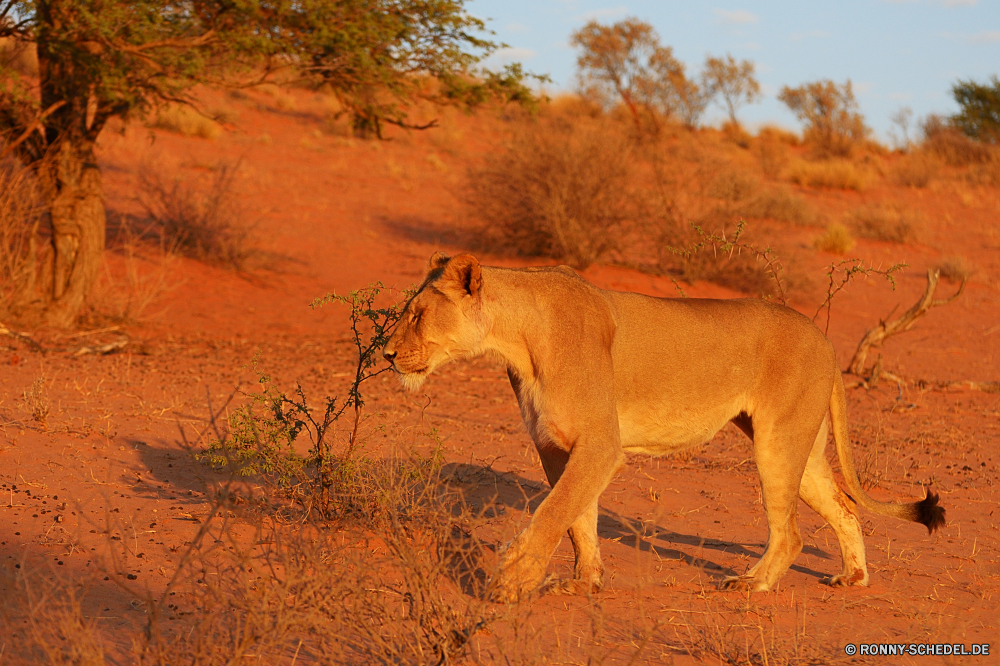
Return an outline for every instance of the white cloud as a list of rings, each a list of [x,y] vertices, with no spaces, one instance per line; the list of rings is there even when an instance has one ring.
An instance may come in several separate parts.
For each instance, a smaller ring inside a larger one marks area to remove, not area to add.
[[[830,37],[831,33],[827,31],[817,30],[813,30],[809,31],[792,33],[790,37],[792,41],[801,41],[809,39],[817,39]]]
[[[917,2],[919,0],[883,0],[891,4],[909,4]]]
[[[904,102],[908,102],[913,101],[914,97],[912,93],[889,93],[886,97],[890,100]]]
[[[618,6],[620,7],[599,9],[589,11],[577,16],[577,20],[587,21],[620,17],[628,14],[628,9],[624,6]]]
[[[722,22],[736,24],[750,24],[758,22],[758,17],[750,12],[745,10],[734,10],[732,11],[720,9],[714,9],[713,12]]]
[[[865,95],[873,89],[874,85],[870,82],[852,82],[852,87],[853,91],[860,95]]]
[[[514,33],[523,33],[528,31],[529,29],[527,26],[521,23],[514,22],[510,23],[506,26],[507,31]]]
[[[961,41],[967,44],[973,45],[982,44],[986,44],[1000,41],[1000,30],[993,30],[991,31],[984,31],[974,34],[946,32],[941,34],[946,38]]]
[[[985,31],[967,36],[964,41],[971,44],[976,44],[991,43],[1000,41],[1000,30],[994,30],[992,31]]]
[[[508,47],[499,49],[489,56],[485,64],[488,66],[505,65],[514,62],[524,62],[533,58],[538,53],[534,50],[529,48],[519,47]]]
[[[946,7],[973,7],[978,4],[978,0],[943,0],[942,4]]]

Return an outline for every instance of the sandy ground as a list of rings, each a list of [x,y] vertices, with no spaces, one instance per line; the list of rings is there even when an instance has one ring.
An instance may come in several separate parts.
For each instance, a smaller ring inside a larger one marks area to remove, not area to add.
[[[359,141],[326,133],[306,94],[295,111],[272,109],[265,98],[241,103],[238,127],[211,141],[136,128],[102,137],[101,154],[111,215],[142,216],[135,198],[140,165],[153,164],[188,178],[203,178],[220,159],[238,163],[239,188],[265,248],[281,257],[274,270],[241,275],[185,259],[143,259],[150,299],[127,330],[132,343],[113,355],[73,354],[80,346],[115,341],[118,331],[43,334],[51,353],[37,355],[10,338],[0,340],[0,567],[38,567],[54,578],[85,582],[84,612],[119,643],[142,622],[142,590],[162,591],[209,506],[215,474],[190,458],[184,443],[194,441],[238,385],[254,381],[247,365],[257,353],[262,367],[285,387],[298,380],[314,395],[343,395],[354,358],[342,307],[308,308],[311,300],[330,291],[345,292],[377,280],[400,290],[418,280],[433,250],[460,251],[477,230],[460,202],[466,163],[490,146],[471,120],[451,117],[440,135],[400,135],[385,143]],[[600,644],[610,661],[626,661],[638,642],[640,618],[654,618],[661,626],[645,646],[642,660],[687,664],[707,658],[687,656],[676,637],[746,607],[820,652],[817,663],[846,659],[842,646],[849,643],[989,643],[1000,654],[997,483],[1000,472],[1000,393],[883,384],[848,390],[852,437],[858,462],[879,485],[871,493],[881,499],[920,497],[926,484],[941,494],[949,524],[930,537],[921,526],[863,515],[872,584],[866,588],[832,589],[819,580],[840,570],[839,550],[831,531],[803,504],[799,519],[806,548],[775,592],[758,595],[716,591],[719,578],[746,570],[763,551],[766,533],[751,443],[732,427],[691,453],[660,459],[635,455],[602,496],[600,523],[607,589],[593,598],[541,597],[532,614],[543,636],[541,658],[552,663],[583,663],[592,655],[592,620],[597,611],[607,625]],[[914,192],[886,185],[863,193],[810,193],[817,204],[835,209],[877,200],[911,200],[929,220],[917,243],[901,245],[862,241],[854,254],[882,263],[909,262],[895,292],[876,280],[854,284],[836,300],[829,330],[843,368],[865,330],[894,309],[907,309],[923,291],[925,270],[945,256],[962,255],[977,269],[962,298],[931,313],[882,349],[885,368],[906,378],[939,381],[1000,380],[1000,191],[942,187]],[[403,443],[434,427],[442,438],[447,463],[463,474],[471,501],[493,498],[507,509],[490,520],[497,538],[512,536],[547,489],[503,369],[476,360],[443,368],[418,395],[407,395],[388,374],[371,384],[368,408]],[[672,281],[613,266],[594,266],[582,274],[598,286],[675,297]],[[819,276],[833,258],[810,249],[810,230],[789,228],[786,242],[797,250],[797,270]],[[855,658],[860,663],[992,663],[986,659],[937,657]],[[44,419],[34,419],[23,393],[38,382],[49,410]],[[565,539],[549,569],[565,576],[572,571],[572,549]],[[687,285],[688,295],[726,297],[736,295],[712,284]],[[792,303],[811,316],[819,300],[804,292]],[[486,255],[483,263],[521,266],[526,262]],[[109,557],[127,543],[117,574],[111,572]],[[492,659],[488,639],[474,645],[483,661]],[[125,259],[113,251],[108,258],[113,272]]]

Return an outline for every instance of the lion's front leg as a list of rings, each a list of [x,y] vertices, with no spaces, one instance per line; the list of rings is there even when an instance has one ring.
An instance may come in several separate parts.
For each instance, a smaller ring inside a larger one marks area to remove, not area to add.
[[[548,563],[563,534],[568,530],[573,541],[576,558],[575,576],[572,581],[557,583],[548,589],[555,592],[584,593],[600,590],[604,568],[600,558],[596,527],[599,496],[617,471],[623,459],[617,437],[601,442],[576,442],[572,452],[548,450],[541,456],[549,479],[555,479],[552,491],[539,507],[530,524],[507,548],[502,556],[493,586],[493,598],[498,601],[511,602],[537,589],[543,583]]]

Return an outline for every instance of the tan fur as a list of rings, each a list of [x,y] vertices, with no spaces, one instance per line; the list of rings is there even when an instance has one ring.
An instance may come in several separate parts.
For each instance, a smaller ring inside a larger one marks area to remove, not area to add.
[[[598,497],[622,465],[625,451],[662,455],[706,442],[730,420],[752,437],[768,525],[768,542],[762,558],[745,575],[725,580],[725,585],[771,590],[803,548],[795,517],[799,496],[830,523],[840,542],[844,570],[830,584],[866,585],[868,578],[862,534],[854,504],[836,485],[825,451],[831,422],[842,468],[854,499],[867,509],[937,527],[944,515],[932,496],[920,504],[877,503],[864,493],[854,471],[847,434],[844,390],[832,345],[810,320],[791,309],[758,300],[663,299],[597,289],[566,267],[518,270],[484,267],[471,255],[433,256],[423,286],[409,304],[384,351],[408,389],[416,390],[431,371],[451,360],[491,353],[504,361],[528,431],[534,441],[552,489],[524,531],[504,551],[494,583],[494,598],[510,601],[541,586],[549,560],[564,532],[569,532],[576,555],[575,579],[557,585],[560,591],[583,592],[601,589],[603,572],[597,535]]]

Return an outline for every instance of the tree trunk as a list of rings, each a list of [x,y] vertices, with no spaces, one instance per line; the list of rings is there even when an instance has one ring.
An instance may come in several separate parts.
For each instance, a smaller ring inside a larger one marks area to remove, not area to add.
[[[51,192],[50,216],[52,228],[53,264],[53,283],[52,300],[46,311],[46,320],[53,326],[68,327],[73,325],[96,278],[105,244],[106,216],[103,199],[101,174],[95,159],[92,142],[84,139],[73,140],[67,135],[58,140],[41,168]]]

